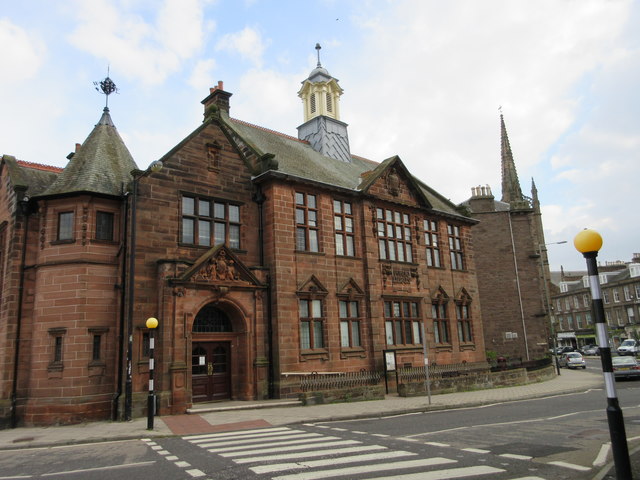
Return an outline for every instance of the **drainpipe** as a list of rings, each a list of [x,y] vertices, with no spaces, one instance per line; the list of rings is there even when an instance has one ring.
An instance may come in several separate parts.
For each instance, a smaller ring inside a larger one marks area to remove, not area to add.
[[[24,233],[21,257],[19,285],[18,298],[16,328],[16,333],[14,357],[12,390],[11,393],[11,401],[10,424],[11,428],[16,428],[18,423],[17,414],[17,398],[18,376],[18,370],[20,350],[23,296],[25,273],[26,254],[28,239],[30,207],[29,202],[29,197],[25,194],[26,188],[21,188],[22,198],[18,201],[20,212],[24,219]],[[19,190],[16,187],[16,194]]]
[[[507,212],[509,223],[509,228],[511,240],[512,249],[513,253],[514,269],[515,276],[519,303],[521,320],[522,324],[525,347],[527,362],[530,358],[528,343],[527,332],[524,314],[520,282],[518,270],[518,266],[516,253],[516,249],[512,225],[511,220],[511,213]]]
[[[123,222],[122,220],[123,244],[119,253],[123,254],[122,261],[121,279],[119,288],[121,289],[120,316],[118,341],[119,347],[117,372],[117,389],[113,399],[112,412],[112,421],[118,420],[119,414],[119,401],[122,394],[122,389],[124,374],[124,363],[125,347],[124,341],[125,319],[125,310],[126,292],[125,285],[127,285],[126,268],[126,255],[128,243],[128,224],[127,220],[129,213],[129,204],[125,195]]]
[[[274,371],[273,336],[273,325],[272,304],[271,274],[267,278],[267,327],[268,355],[268,398],[275,398]],[[252,199],[258,205],[258,231],[259,253],[259,260],[260,266],[264,266],[264,213],[263,209],[266,198],[263,193],[261,187],[257,185]]]
[[[136,235],[136,208],[139,176],[134,176],[132,189],[130,213],[130,234],[131,236],[129,244],[129,266],[127,274],[128,305],[127,326],[127,340],[126,365],[124,419],[126,421],[132,420],[132,365],[133,331],[134,297],[135,271]]]

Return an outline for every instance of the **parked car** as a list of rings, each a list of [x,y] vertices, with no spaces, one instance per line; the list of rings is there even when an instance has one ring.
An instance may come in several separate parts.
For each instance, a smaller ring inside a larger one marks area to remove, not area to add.
[[[587,344],[580,347],[579,347],[577,351],[582,354],[585,355],[585,351],[597,346],[594,344]]]
[[[625,339],[620,345],[617,350],[619,355],[633,355],[633,356],[637,355],[640,347],[637,341],[633,339]]]
[[[586,363],[584,359],[580,353],[576,352],[568,352],[561,355],[559,362],[560,367],[565,367],[570,369],[575,368],[581,368],[586,369]]]
[[[583,348],[583,355],[587,355],[591,356],[600,355],[599,347],[595,345]]]
[[[616,379],[621,378],[640,378],[640,365],[635,357],[623,356],[612,357],[613,372]]]
[[[575,348],[572,346],[564,346],[562,347],[558,347],[556,350],[556,354],[559,355],[563,354],[564,353],[571,352],[575,351]]]

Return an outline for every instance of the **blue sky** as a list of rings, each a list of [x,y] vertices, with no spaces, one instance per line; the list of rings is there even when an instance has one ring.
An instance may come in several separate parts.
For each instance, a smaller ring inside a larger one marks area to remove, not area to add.
[[[413,173],[456,204],[470,197],[472,187],[487,184],[500,199],[499,105],[503,112],[523,191],[529,192],[533,176],[541,199],[547,243],[567,240],[568,244],[548,246],[553,269],[584,269],[584,261],[572,246],[573,237],[584,227],[597,229],[604,238],[600,261],[630,260],[634,252],[640,252],[640,209],[635,207],[640,169],[640,29],[640,0],[394,0],[231,1],[227,0],[27,0],[20,2],[0,1],[0,66],[0,152],[26,161],[63,166],[75,143],[82,143],[100,116],[105,100],[92,86],[109,74],[120,91],[108,99],[112,118],[141,169],[170,149],[202,122],[202,99],[220,79],[231,94],[231,116],[294,136],[302,120],[302,106],[296,92],[316,63],[315,42],[322,44],[321,62],[342,86],[341,119],[348,124],[352,152],[379,162],[397,153]]]

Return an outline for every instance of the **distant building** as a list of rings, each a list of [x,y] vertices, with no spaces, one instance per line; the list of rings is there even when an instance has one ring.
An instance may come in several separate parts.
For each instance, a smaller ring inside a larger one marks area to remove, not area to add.
[[[489,186],[473,187],[471,198],[462,204],[470,210],[473,218],[480,221],[473,229],[473,241],[482,308],[486,348],[500,356],[530,360],[541,359],[547,354],[550,344],[550,321],[546,304],[545,284],[550,278],[540,207],[536,188],[533,182],[530,199],[522,193],[502,113],[500,117],[501,141],[502,196],[500,201],[496,200]]]
[[[606,262],[598,267],[605,318],[607,323],[611,346],[616,348],[625,338],[640,339],[640,254],[635,254],[632,262]],[[585,345],[598,343],[592,312],[592,301],[587,271],[583,272],[573,272],[569,274],[562,272],[559,284],[559,293],[552,295],[552,300],[559,344],[563,346],[581,347]]]
[[[24,162],[5,154],[0,163],[0,410],[5,421],[22,424],[48,424],[143,415],[146,407],[150,338],[145,322],[150,316],[160,320],[155,336],[155,387],[160,415],[182,413],[198,402],[296,397],[299,380],[312,374],[382,371],[386,353],[393,354],[399,366],[424,366],[423,349],[426,341],[431,362],[445,364],[485,362],[485,345],[470,228],[478,222],[412,175],[397,155],[378,163],[350,154],[346,124],[339,119],[339,83],[319,63],[299,89],[305,112],[298,139],[229,117],[231,96],[220,82],[204,100],[204,122],[160,159],[163,167],[139,171],[115,128],[108,109],[63,170]]]

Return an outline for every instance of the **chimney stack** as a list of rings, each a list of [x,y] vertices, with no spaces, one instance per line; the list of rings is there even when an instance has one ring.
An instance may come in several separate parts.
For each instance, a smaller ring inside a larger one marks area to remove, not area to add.
[[[223,111],[229,114],[230,106],[229,100],[232,94],[223,90],[223,82],[219,80],[217,86],[210,88],[210,95],[201,102],[204,106],[205,114],[205,118],[207,115],[207,113],[212,105],[214,105],[221,111]]]

